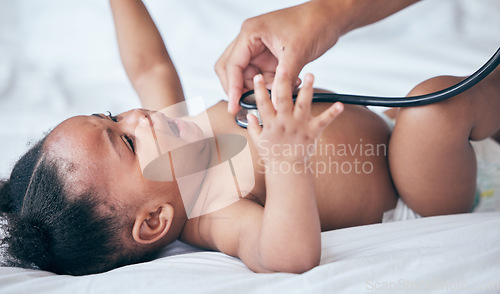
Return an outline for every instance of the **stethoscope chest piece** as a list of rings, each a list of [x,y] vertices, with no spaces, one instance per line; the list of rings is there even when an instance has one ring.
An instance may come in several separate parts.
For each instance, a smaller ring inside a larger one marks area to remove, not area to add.
[[[235,116],[235,120],[236,122],[240,127],[247,128],[248,126],[247,114],[251,114],[255,115],[258,119],[259,121],[259,125],[261,126],[263,125],[262,122],[259,112],[257,109],[253,109],[241,108]]]

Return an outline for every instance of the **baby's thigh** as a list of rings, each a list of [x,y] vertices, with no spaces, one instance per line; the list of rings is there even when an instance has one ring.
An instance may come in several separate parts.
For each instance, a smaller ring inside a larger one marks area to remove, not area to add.
[[[389,145],[389,159],[391,174],[398,193],[408,206],[418,213],[425,216],[466,212],[471,208],[475,191],[476,165],[474,152],[469,143],[469,137],[474,124],[474,113],[470,108],[469,98],[463,94],[448,100],[424,106],[405,108],[400,109],[396,119],[396,123]],[[442,76],[434,78],[420,84],[410,92],[410,96],[430,93],[451,86],[462,79],[457,77]]]
[[[376,114],[363,107],[351,105],[345,105],[345,110],[325,131],[319,143],[317,160],[322,163],[317,165],[319,171],[327,171],[317,174],[319,184],[317,190],[324,198],[318,199],[322,220],[322,225],[328,224],[328,228],[336,228],[380,222],[384,212],[394,207],[396,202],[396,194],[391,179],[387,161],[388,145],[390,131],[387,123]]]

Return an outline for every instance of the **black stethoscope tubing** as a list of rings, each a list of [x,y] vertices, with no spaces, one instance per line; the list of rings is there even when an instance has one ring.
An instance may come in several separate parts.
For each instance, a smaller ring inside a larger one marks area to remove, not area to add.
[[[407,97],[383,97],[345,94],[327,93],[315,93],[313,96],[313,102],[326,102],[331,103],[336,102],[340,102],[348,104],[393,107],[410,107],[426,105],[442,101],[460,94],[474,86],[491,73],[500,63],[500,47],[491,58],[481,68],[464,80],[448,88],[435,92],[423,95]],[[253,89],[243,94],[239,102],[240,106],[246,109],[257,109],[257,105],[252,102],[246,102],[244,99],[253,94]],[[237,119],[237,123],[241,126],[246,128],[246,124],[243,126]],[[293,95],[294,102],[297,95]]]

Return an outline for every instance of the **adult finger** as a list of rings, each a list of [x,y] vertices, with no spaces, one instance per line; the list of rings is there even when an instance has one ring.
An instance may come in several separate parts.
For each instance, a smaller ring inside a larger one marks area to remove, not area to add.
[[[240,66],[236,65],[228,65],[227,71],[228,89],[228,111],[234,115],[238,110],[238,101],[242,94],[243,90],[243,70]]]
[[[252,51],[250,50],[250,46],[254,47],[254,44],[248,44],[247,40],[238,38],[234,45],[228,58],[226,63],[227,81],[227,91],[229,103],[228,106],[228,111],[234,115],[239,109],[238,102],[243,92],[243,78],[244,80],[243,72],[248,66],[250,62],[252,55]]]

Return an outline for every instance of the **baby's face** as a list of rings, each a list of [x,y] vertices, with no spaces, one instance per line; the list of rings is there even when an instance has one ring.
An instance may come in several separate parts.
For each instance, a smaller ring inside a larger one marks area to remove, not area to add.
[[[140,119],[134,130],[134,136],[136,143],[137,154],[143,175],[148,179],[156,181],[173,181],[177,178],[198,171],[202,170],[206,167],[208,158],[207,155],[208,149],[205,150],[206,142],[203,131],[193,122],[186,119],[172,118],[167,117],[164,113],[159,111]]]
[[[73,163],[75,168],[71,171],[70,180],[75,188],[82,190],[86,187],[93,187],[101,191],[109,191],[101,194],[112,199],[103,199],[108,202],[113,201],[128,207],[151,197],[164,197],[168,201],[168,197],[179,197],[177,185],[175,181],[156,181],[143,176],[143,171],[145,166],[161,154],[178,147],[201,139],[203,135],[196,124],[179,119],[169,119],[162,114],[151,111],[136,109],[112,117],[101,114],[73,117],[63,122],[54,129],[46,140],[45,146],[59,157]],[[191,161],[196,162],[207,160],[203,146],[199,145],[200,149],[193,152],[195,156],[185,159],[187,165]]]

